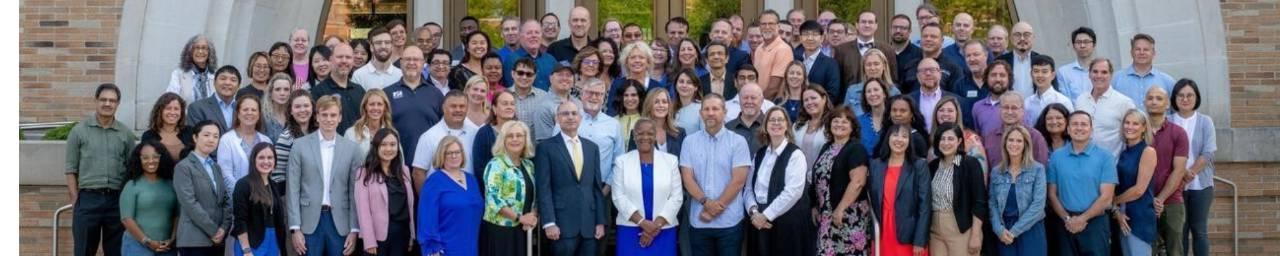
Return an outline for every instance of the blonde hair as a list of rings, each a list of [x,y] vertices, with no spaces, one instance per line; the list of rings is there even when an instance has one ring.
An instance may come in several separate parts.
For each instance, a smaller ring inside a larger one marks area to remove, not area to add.
[[[262,116],[267,116],[274,117],[278,115],[287,117],[289,108],[289,103],[287,98],[285,104],[277,106],[273,99],[272,95],[275,88],[276,87],[275,82],[283,80],[288,82],[283,86],[290,87],[290,94],[293,91],[291,86],[295,83],[292,77],[284,73],[276,73],[269,79],[267,84],[268,86],[266,92],[264,92],[264,99],[262,103],[262,113],[266,113]],[[276,111],[284,111],[278,113]]]
[[[316,100],[315,104],[315,108],[316,112],[332,107],[336,107],[340,113],[342,107],[340,102],[336,96],[332,95],[325,95]]]
[[[462,153],[460,167],[466,166],[467,156],[465,154],[465,149],[458,137],[450,135],[442,139],[435,150],[432,163],[432,167],[435,169],[444,169],[445,160],[449,145],[458,145],[459,149]]]
[[[635,78],[630,79],[648,79],[650,71],[655,65],[652,50],[648,44],[638,42],[630,44],[623,48],[620,56],[615,60],[615,64],[620,66],[624,72],[629,72],[629,67],[627,67],[627,61],[632,54],[641,54],[649,60],[650,67],[644,70],[645,77]]]
[[[670,135],[678,135],[679,131],[676,126],[674,118],[676,110],[675,109],[675,104],[669,94],[668,90],[665,88],[657,88],[649,90],[648,94],[644,97],[643,107],[642,108],[641,117],[653,119],[652,116],[653,106],[656,104],[657,96],[662,96],[667,98],[669,102],[668,112],[666,117],[664,118],[665,127],[657,127],[660,129],[664,129]]]
[[[1000,143],[1002,158],[999,166],[1007,171],[1009,171],[1011,161],[1010,158],[1010,154],[1007,147],[1007,142],[1013,134],[1018,134],[1022,136],[1024,145],[1019,162],[1024,168],[1029,164],[1035,162],[1033,155],[1033,147],[1030,132],[1024,127],[1020,125],[1010,126],[1005,131]]]
[[[525,139],[522,153],[519,157],[527,159],[534,157],[535,153],[532,140],[533,135],[531,134],[528,126],[521,121],[512,120],[501,125],[496,139],[491,151],[493,156],[498,157],[505,156],[509,153],[505,146],[505,141],[510,133],[516,132],[518,130],[525,133]]]
[[[362,100],[361,107],[361,117],[355,121],[351,128],[358,129],[353,132],[356,141],[364,140],[364,133],[359,131],[368,125],[369,119],[369,113],[367,113],[367,105],[376,97],[382,100],[385,106],[383,113],[379,119],[379,123],[380,127],[394,130],[391,120],[392,118],[392,111],[389,99],[383,90],[374,88],[366,92]],[[371,134],[377,131],[371,130]]]
[[[465,95],[472,87],[479,87],[485,90],[487,96],[489,93],[489,87],[486,80],[480,75],[476,75],[469,78],[465,83],[463,91]],[[489,109],[491,105],[487,99],[485,100],[481,100],[481,103],[484,107],[484,109]],[[471,101],[468,94],[468,102]]]
[[[884,66],[882,77],[878,77],[882,83],[886,83],[887,87],[891,87],[895,84],[892,79],[895,68],[891,66],[886,54],[882,51],[873,47],[867,51],[862,59],[862,62],[859,66],[861,72],[865,72],[865,64],[869,58],[873,56],[878,57]],[[864,82],[872,78],[871,77],[865,75],[862,77]]]
[[[1147,115],[1143,112],[1139,110],[1131,108],[1127,111],[1122,119],[1122,125],[1125,118],[1127,119],[1131,116],[1136,116],[1141,124],[1140,126],[1144,129],[1141,135],[1141,140],[1149,145],[1153,140],[1152,125]],[[1121,141],[1125,143],[1127,149],[1128,140],[1125,136],[1123,131],[1120,133]]]

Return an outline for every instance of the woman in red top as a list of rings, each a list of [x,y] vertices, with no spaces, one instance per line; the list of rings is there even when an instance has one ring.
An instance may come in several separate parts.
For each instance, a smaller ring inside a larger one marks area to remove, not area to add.
[[[871,174],[870,197],[873,213],[878,220],[881,233],[878,239],[880,255],[928,255],[925,249],[928,244],[931,212],[929,202],[931,176],[925,160],[907,152],[912,152],[911,137],[911,127],[895,124],[885,131],[887,136],[882,137],[876,159],[870,165]]]

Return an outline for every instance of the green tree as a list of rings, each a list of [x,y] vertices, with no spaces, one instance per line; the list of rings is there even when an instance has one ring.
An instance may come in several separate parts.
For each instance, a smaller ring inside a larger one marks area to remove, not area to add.
[[[869,10],[870,6],[870,0],[825,0],[820,2],[819,6],[821,10],[830,10],[836,14],[836,17],[845,22],[851,24],[855,24],[857,20],[857,17],[862,11]]]
[[[479,28],[489,36],[492,47],[501,47],[505,45],[505,41],[501,35],[501,23],[503,18],[507,16],[518,16],[519,4],[517,0],[467,0],[467,16],[476,17],[479,22]]]
[[[653,9],[652,0],[600,0],[598,3],[599,13],[596,24],[603,24],[609,18],[614,18],[619,20],[624,26],[629,23],[634,23],[641,27],[645,35],[646,40],[651,38],[652,31]]]
[[[739,9],[740,5],[740,1],[736,0],[686,0],[686,15],[690,25],[688,33],[689,37],[696,40],[703,38],[706,33],[710,30],[711,23],[717,19],[726,18],[736,13]]]
[[[1008,28],[1013,23],[1013,19],[1008,2],[1000,0],[935,0],[930,2],[938,8],[940,13],[938,14],[942,21],[944,33],[951,34],[951,29],[950,22],[954,19],[955,15],[961,12],[969,13],[975,20],[973,38],[985,38],[988,29],[993,25],[999,24]]]

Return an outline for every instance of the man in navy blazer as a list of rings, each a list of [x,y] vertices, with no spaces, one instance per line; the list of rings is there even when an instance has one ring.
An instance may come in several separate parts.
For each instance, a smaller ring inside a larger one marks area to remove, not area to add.
[[[824,33],[822,27],[816,21],[810,20],[800,25],[800,42],[801,46],[795,48],[795,59],[800,60],[804,63],[807,73],[809,82],[820,85],[826,90],[829,96],[839,92],[841,88],[841,75],[837,65],[834,59],[821,53],[820,49],[824,38]]]
[[[706,74],[699,76],[701,91],[704,94],[715,92],[730,98],[736,96],[738,89],[735,85],[736,69],[730,70],[726,62],[729,58],[729,52],[738,50],[731,48],[726,44],[715,42],[711,42],[703,49],[706,56],[707,64],[709,68]],[[712,85],[713,80],[719,83],[721,88],[720,92],[714,91]]]
[[[537,145],[538,154],[534,157],[534,163],[539,169],[536,173],[537,202],[541,222],[547,238],[553,241],[552,246],[555,255],[595,255],[598,240],[604,236],[605,212],[605,200],[602,190],[604,184],[600,176],[599,152],[596,144],[579,136],[577,130],[582,118],[577,104],[572,101],[561,101],[555,114],[562,133],[541,141]]]

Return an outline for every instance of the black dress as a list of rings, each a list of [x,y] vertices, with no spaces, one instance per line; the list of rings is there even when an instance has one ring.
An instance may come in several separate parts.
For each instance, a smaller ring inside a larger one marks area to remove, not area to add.
[[[385,180],[385,185],[388,192],[388,209],[389,219],[388,230],[386,240],[378,241],[378,251],[379,255],[408,255],[409,244],[410,240],[411,216],[407,196],[408,191],[406,189],[403,181],[398,178],[388,176]]]

